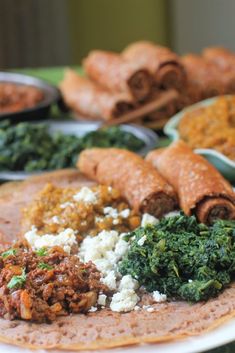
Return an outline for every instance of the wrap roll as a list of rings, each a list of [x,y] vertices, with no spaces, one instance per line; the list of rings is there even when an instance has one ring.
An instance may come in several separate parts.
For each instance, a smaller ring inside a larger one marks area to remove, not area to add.
[[[171,99],[166,105],[165,105],[159,109],[153,111],[146,116],[148,117],[145,117],[145,121],[149,121],[147,120],[153,121],[165,119],[168,119],[176,113],[178,104],[178,98],[179,97]],[[149,101],[150,102],[154,100],[160,99],[167,91],[168,90],[158,90],[155,92],[153,92]]]
[[[225,93],[225,86],[223,82],[216,66],[212,64],[202,57],[198,55],[193,54],[189,54],[182,57],[182,61],[184,66],[187,73],[188,80],[191,86],[191,90],[193,90],[193,85],[196,92],[197,91],[200,98],[203,99],[223,94]]]
[[[130,62],[135,64],[137,68],[144,68],[149,70],[154,76],[157,85],[161,88],[175,88],[181,90],[185,83],[186,77],[183,65],[182,65],[179,57],[169,49],[165,47],[157,45],[153,43],[146,41],[134,42],[136,43],[131,44],[123,51],[122,56]]]
[[[152,151],[147,155],[146,160],[156,167],[157,169],[175,189],[178,194],[180,206],[187,216],[194,214],[201,223],[211,224],[216,218],[227,219],[235,219],[235,194],[231,186],[213,166],[202,157],[196,154],[182,141],[178,141],[171,144],[169,147],[159,151],[158,150]]]
[[[226,93],[235,93],[235,54],[231,51],[227,49],[220,47],[210,47],[203,50],[203,57],[207,59],[210,63],[216,65],[218,69],[220,72],[221,79],[224,83],[226,87]]]
[[[95,50],[90,52],[88,56],[83,61],[84,68],[88,76],[106,89],[114,93],[120,92],[125,93],[130,93],[135,100],[140,101],[144,101],[151,93],[153,78],[147,69],[143,68],[136,69],[136,66],[126,60],[119,54],[103,51]]]
[[[60,84],[60,89],[65,103],[76,113],[94,120],[99,119],[108,120],[119,116],[133,109],[134,105],[131,95],[127,93],[122,93],[112,94],[100,87],[90,80],[84,77],[79,76],[76,72],[70,69],[67,69],[63,80]]]
[[[82,173],[99,183],[109,185],[119,190],[136,212],[152,214],[157,217],[161,217],[166,213],[171,211],[176,208],[177,202],[176,194],[173,189],[157,171],[155,168],[145,161],[139,156],[129,151],[113,148],[101,149],[103,148],[91,148],[83,151],[80,155],[77,165]]]
[[[210,47],[205,49],[204,49],[202,53],[204,58],[205,58],[211,62],[215,63],[219,67],[224,71],[233,69],[234,71],[235,65],[235,54],[231,51],[222,47]]]

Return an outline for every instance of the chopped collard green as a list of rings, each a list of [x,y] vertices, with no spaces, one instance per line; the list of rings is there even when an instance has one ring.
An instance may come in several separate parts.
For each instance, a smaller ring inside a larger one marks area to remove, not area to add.
[[[25,171],[30,172],[44,170],[50,170],[73,167],[75,166],[79,154],[83,149],[93,147],[116,147],[128,149],[134,151],[138,151],[145,146],[145,143],[130,132],[124,131],[117,127],[112,127],[94,131],[88,133],[82,137],[78,137],[74,135],[66,135],[60,132],[52,134],[49,133],[47,124],[35,124],[24,122],[12,126],[8,120],[5,120],[0,123],[0,171]]]
[[[129,274],[138,280],[141,285],[145,286],[148,291],[152,291],[157,290],[171,298],[182,299],[189,301],[196,302],[202,300],[206,300],[217,295],[220,291],[230,283],[235,273],[235,221],[216,221],[213,226],[209,227],[203,224],[199,224],[194,217],[189,217],[182,215],[162,219],[158,224],[141,227],[126,236],[130,239],[130,248],[127,254],[120,263],[119,269],[122,274]],[[145,236],[143,245],[138,245],[138,241]]]

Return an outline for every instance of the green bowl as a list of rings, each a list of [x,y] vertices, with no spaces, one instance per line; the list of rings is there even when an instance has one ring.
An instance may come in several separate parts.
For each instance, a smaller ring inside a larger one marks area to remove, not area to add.
[[[204,157],[219,170],[224,177],[229,180],[233,183],[235,183],[235,161],[233,161],[221,153],[213,149],[195,149],[194,152],[198,153]],[[180,121],[186,112],[192,111],[199,108],[208,106],[214,103],[219,97],[213,97],[215,98],[210,98],[190,106],[184,109],[180,112],[172,117],[169,121],[164,128],[164,133],[174,141],[179,140],[179,136],[178,127]]]

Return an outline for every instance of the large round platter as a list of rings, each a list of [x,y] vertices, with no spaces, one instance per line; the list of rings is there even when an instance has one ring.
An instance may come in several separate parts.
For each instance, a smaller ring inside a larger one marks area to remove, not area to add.
[[[130,347],[123,347],[115,349],[101,350],[98,352],[109,353],[144,353],[142,352],[151,353],[193,353],[204,352],[211,349],[224,345],[231,342],[235,340],[235,319],[208,333],[200,336],[190,337],[184,340],[167,343],[163,343],[147,345],[143,345]],[[24,353],[43,352],[58,353],[61,351],[55,350],[46,351],[44,350],[36,351],[0,343],[0,349],[1,353]],[[71,353],[75,351],[65,351],[68,353]],[[225,351],[221,348],[221,353]]]

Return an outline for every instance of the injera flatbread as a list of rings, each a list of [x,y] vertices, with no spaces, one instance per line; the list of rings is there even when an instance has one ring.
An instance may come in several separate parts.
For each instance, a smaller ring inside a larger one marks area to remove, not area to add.
[[[92,350],[144,343],[163,342],[200,334],[212,329],[235,315],[235,286],[231,286],[223,292],[220,296],[205,303],[189,304],[185,302],[154,303],[155,311],[151,312],[143,310],[119,314],[106,309],[94,313],[74,315],[59,318],[51,324],[38,324],[17,320],[11,321],[0,319],[0,341],[29,348],[84,350]],[[2,238],[9,241],[14,240],[19,227],[20,215],[20,208],[25,206],[33,197],[37,191],[43,187],[44,183],[50,181],[57,185],[70,186],[88,185],[90,182],[77,172],[69,171],[57,172],[43,175],[22,183],[8,183],[0,187],[0,202],[1,228]]]

